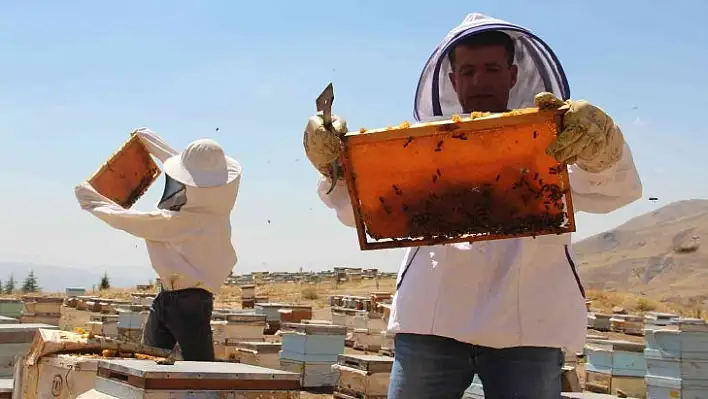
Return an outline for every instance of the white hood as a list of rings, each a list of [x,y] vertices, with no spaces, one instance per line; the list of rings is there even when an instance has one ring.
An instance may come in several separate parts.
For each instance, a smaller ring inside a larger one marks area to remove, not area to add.
[[[507,34],[515,41],[515,62],[518,67],[518,81],[510,93],[508,109],[516,109],[534,106],[533,99],[536,94],[545,91],[551,92],[561,99],[570,99],[570,91],[566,76],[558,59],[548,45],[526,28],[514,24],[477,13],[466,15],[462,23],[449,32],[436,48],[424,67],[417,88],[414,106],[414,118],[419,122],[463,112],[457,97],[448,77],[451,67],[447,54],[452,47],[467,37],[487,31],[501,31]]]

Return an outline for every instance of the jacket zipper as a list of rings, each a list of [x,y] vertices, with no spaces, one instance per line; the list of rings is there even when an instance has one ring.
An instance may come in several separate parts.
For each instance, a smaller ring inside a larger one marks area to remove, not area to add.
[[[564,245],[565,255],[570,267],[575,279],[576,283],[581,294],[584,299],[586,298],[586,294],[579,275],[575,264],[569,252],[568,244]]]

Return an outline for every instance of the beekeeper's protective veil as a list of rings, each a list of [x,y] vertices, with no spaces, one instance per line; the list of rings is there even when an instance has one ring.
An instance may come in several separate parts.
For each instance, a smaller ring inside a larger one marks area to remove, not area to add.
[[[173,156],[164,161],[165,186],[157,208],[178,211],[188,204],[189,197],[187,193],[195,190],[188,190],[188,186],[194,189],[223,186],[228,184],[239,177],[241,168],[237,161],[225,155],[222,148],[214,140],[202,139],[191,143],[181,154]]]
[[[466,15],[462,23],[452,30],[436,48],[424,68],[418,84],[414,107],[414,116],[417,121],[424,121],[463,112],[448,75],[452,67],[446,54],[459,42],[470,36],[488,31],[501,31],[509,35],[513,40],[515,49],[515,63],[518,67],[518,80],[510,93],[508,109],[534,107],[533,97],[540,92],[547,91],[555,94],[560,99],[570,99],[570,88],[560,63],[550,47],[529,30],[514,24],[477,13]]]

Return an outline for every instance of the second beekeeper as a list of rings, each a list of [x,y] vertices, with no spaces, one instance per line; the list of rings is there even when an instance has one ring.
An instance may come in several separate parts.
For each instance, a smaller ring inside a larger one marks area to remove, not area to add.
[[[97,192],[87,183],[76,186],[75,193],[82,209],[88,211],[114,228],[122,230],[145,240],[151,263],[160,278],[162,290],[153,301],[143,336],[143,344],[171,350],[179,343],[184,360],[197,361],[215,361],[211,325],[214,295],[218,291],[238,260],[231,238],[230,216],[238,194],[242,169],[237,161],[225,155],[221,146],[213,140],[203,139],[192,142],[180,154],[149,129],[139,129],[135,133],[150,153],[162,162],[166,181],[164,192],[156,210],[147,212],[125,209]]]

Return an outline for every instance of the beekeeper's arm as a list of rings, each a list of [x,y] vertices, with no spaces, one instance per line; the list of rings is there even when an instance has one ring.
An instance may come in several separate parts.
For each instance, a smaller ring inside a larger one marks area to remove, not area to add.
[[[355,220],[346,183],[340,167],[332,167],[338,159],[341,152],[341,137],[347,133],[346,121],[342,118],[333,115],[333,121],[331,130],[325,127],[321,116],[315,115],[308,120],[305,130],[303,142],[306,154],[311,163],[321,174],[318,186],[318,194],[325,205],[334,210],[339,220],[346,226],[355,227]],[[336,182],[333,188],[332,181]]]
[[[83,183],[75,188],[75,195],[82,209],[86,210],[112,227],[146,240],[168,242],[178,241],[190,233],[190,221],[193,221],[191,216],[167,210],[159,210],[148,212],[142,212],[124,208],[94,190],[90,183]]]
[[[85,183],[75,188],[75,194],[82,208],[88,211],[114,228],[122,230],[141,238],[156,241],[167,241],[178,240],[185,232],[186,216],[166,210],[158,210],[151,212],[141,212],[123,208],[111,200],[95,191],[90,184]],[[175,150],[155,133],[148,128],[141,128],[134,131],[149,152],[162,162],[179,153]]]
[[[630,148],[625,141],[621,130],[604,111],[584,101],[561,101],[550,93],[542,93],[536,96],[536,105],[544,109],[563,107],[567,110],[564,117],[563,128],[557,139],[547,150],[548,154],[570,165],[569,174],[574,210],[592,213],[609,213],[635,201],[642,197],[642,184],[634,163]]]
[[[162,162],[171,157],[180,153],[174,149],[154,132],[146,128],[139,128],[134,131],[133,134],[137,135],[149,153],[154,156]]]

